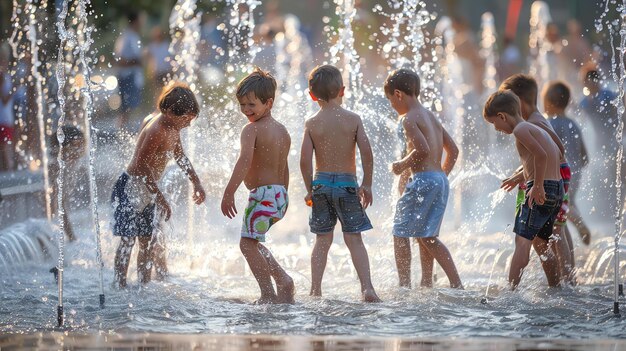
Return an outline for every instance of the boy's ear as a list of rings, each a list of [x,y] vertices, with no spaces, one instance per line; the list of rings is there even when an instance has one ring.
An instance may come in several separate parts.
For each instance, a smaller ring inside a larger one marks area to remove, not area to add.
[[[342,86],[339,92],[338,96],[343,97],[344,97],[345,91],[345,86]]]
[[[316,102],[318,101],[318,98],[314,95],[312,91],[309,90],[309,94],[312,100]]]
[[[393,94],[397,99],[401,100],[402,96],[403,93],[400,90],[396,89],[395,89],[393,93]]]
[[[499,118],[504,121],[506,120],[506,115],[502,112],[498,112],[496,115],[497,118]]]
[[[272,98],[267,98],[269,99],[265,102],[268,103],[269,103],[269,108],[271,109],[273,106],[274,99]]]

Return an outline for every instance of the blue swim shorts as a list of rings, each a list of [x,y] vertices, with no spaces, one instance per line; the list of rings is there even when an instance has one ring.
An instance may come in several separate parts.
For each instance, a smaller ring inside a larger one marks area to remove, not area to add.
[[[564,189],[562,180],[544,180],[544,186],[546,197],[545,203],[541,205],[533,204],[531,208],[525,200],[516,214],[515,223],[513,232],[522,237],[529,240],[533,240],[536,236],[547,241],[553,233],[553,229],[557,215],[560,209],[564,194]],[[526,198],[533,185],[533,181],[527,181]]]
[[[155,207],[152,194],[147,189],[139,177],[131,177],[127,173],[123,173],[116,182],[111,196],[111,200],[114,210],[114,214],[113,235],[118,236],[132,237],[141,236],[148,236],[152,235],[154,227]]]
[[[445,211],[449,194],[449,183],[445,172],[433,171],[426,172],[419,172],[412,175],[406,186],[403,194],[397,202],[393,225],[393,235],[399,237],[416,237],[421,238],[438,237],[440,228]]]
[[[324,234],[333,232],[338,218],[341,223],[343,233],[359,233],[373,228],[362,206],[357,192],[358,186],[356,175],[349,173],[317,172],[314,177],[312,185],[313,186],[312,197],[312,211],[309,222],[311,232],[318,234]]]

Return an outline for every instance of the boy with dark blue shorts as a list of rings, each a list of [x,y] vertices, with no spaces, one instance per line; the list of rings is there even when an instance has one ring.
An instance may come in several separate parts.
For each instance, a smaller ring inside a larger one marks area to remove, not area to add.
[[[306,122],[301,152],[300,166],[307,191],[305,202],[313,208],[309,223],[312,232],[317,235],[311,259],[312,279],[311,296],[322,296],[321,284],[329,250],[333,240],[333,231],[337,221],[341,222],[345,242],[350,251],[355,268],[360,281],[363,300],[367,302],[380,302],[371,281],[368,255],[362,240],[361,232],[373,228],[363,209],[372,203],[371,191],[373,167],[373,154],[361,120],[360,116],[341,107],[344,89],[341,73],[336,67],[329,65],[317,66],[309,75],[309,88],[312,99],[318,102],[321,109]],[[359,147],[364,173],[362,185],[358,185],[356,174],[356,146]],[[315,153],[316,171],[313,177],[312,154]]]
[[[155,220],[155,210],[159,210],[167,221],[171,214],[170,206],[157,185],[168,162],[173,157],[192,182],[194,189],[194,202],[201,205],[205,198],[205,193],[198,177],[183,150],[180,138],[180,131],[189,126],[192,120],[196,118],[199,112],[199,106],[193,93],[187,85],[173,82],[164,88],[158,102],[159,112],[148,116],[144,121],[138,139],[136,149],[126,171],[118,179],[114,187],[111,197],[114,209],[113,235],[121,237],[115,258],[115,283],[120,287],[125,287],[130,257],[136,238],[139,238],[140,248],[137,259],[138,278],[144,284],[150,282],[152,264],[154,263],[158,279],[167,275],[164,247],[161,243],[152,239]]]
[[[511,90],[501,90],[491,95],[485,104],[483,112],[483,116],[488,123],[493,124],[495,130],[514,135],[518,152],[522,163],[524,176],[526,183],[525,199],[516,214],[514,229],[516,234],[515,245],[515,251],[512,258],[509,275],[509,283],[513,291],[519,284],[524,268],[528,265],[530,252],[533,240],[537,237],[547,240],[552,234],[553,226],[560,208],[564,192],[560,171],[560,162],[562,154],[559,148],[548,133],[544,130],[531,123],[524,121],[521,110],[520,100]]]

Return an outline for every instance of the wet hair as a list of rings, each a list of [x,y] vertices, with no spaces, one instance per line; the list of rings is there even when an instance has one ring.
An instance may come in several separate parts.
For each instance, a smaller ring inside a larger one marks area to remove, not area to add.
[[[158,99],[157,107],[164,114],[168,112],[173,114],[176,116],[181,116],[189,114],[196,115],[199,113],[199,105],[195,96],[187,84],[180,82],[172,81],[162,89],[161,93]]]
[[[556,81],[549,84],[544,91],[544,95],[547,100],[551,104],[560,109],[565,109],[569,103],[571,95],[569,87],[564,83],[560,81]]]
[[[331,65],[322,65],[314,68],[310,73],[308,79],[309,90],[318,100],[327,102],[332,99],[338,96],[343,86],[343,79],[339,69]]]
[[[520,100],[532,106],[536,106],[537,102],[538,86],[536,80],[532,76],[524,74],[516,74],[509,77],[500,85],[499,90],[511,90],[514,94],[518,96]]]
[[[410,69],[405,68],[401,68],[393,71],[389,74],[384,83],[384,90],[386,95],[392,95],[395,90],[398,90],[410,96],[418,97],[420,93],[420,79],[417,73]]]
[[[485,119],[495,117],[499,113],[506,113],[512,116],[521,115],[521,105],[519,97],[511,90],[500,90],[492,94],[491,94],[485,103],[483,110],[483,116]]]
[[[236,94],[237,98],[241,98],[251,93],[252,93],[264,104],[270,99],[274,99],[277,86],[275,78],[268,72],[264,71],[260,67],[255,67],[254,71],[242,79],[237,86]]]

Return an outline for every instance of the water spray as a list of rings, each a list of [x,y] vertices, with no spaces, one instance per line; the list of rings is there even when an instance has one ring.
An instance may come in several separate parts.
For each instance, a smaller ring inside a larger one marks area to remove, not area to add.
[[[60,171],[64,169],[63,148],[63,144],[65,136],[62,127],[65,122],[65,98],[64,94],[65,84],[65,73],[64,48],[70,38],[65,26],[65,22],[68,12],[68,0],[64,0],[62,4],[62,8],[57,20],[57,31],[60,43],[59,44],[56,72],[56,76],[58,84],[59,118],[56,135],[59,145],[58,162]],[[63,278],[65,229],[64,220],[59,220],[58,244],[59,256],[55,276],[57,278],[58,290],[57,322],[59,327],[62,327],[64,323],[63,316]],[[63,202],[63,184],[64,178],[61,171],[57,180],[58,189],[57,196],[57,203],[59,211],[59,218],[61,219],[64,213]]]
[[[495,266],[497,262],[496,256],[497,254],[500,250],[502,246],[502,241],[501,241],[495,253],[494,254],[494,259],[489,277],[487,286],[486,288],[484,297],[480,300],[482,304],[487,304],[489,295],[489,290],[494,270],[495,270]],[[507,224],[507,225],[503,233],[503,241],[506,237],[508,231],[511,225],[512,224]]]

